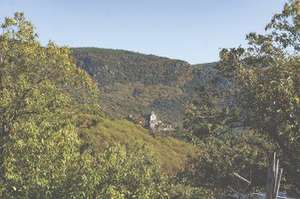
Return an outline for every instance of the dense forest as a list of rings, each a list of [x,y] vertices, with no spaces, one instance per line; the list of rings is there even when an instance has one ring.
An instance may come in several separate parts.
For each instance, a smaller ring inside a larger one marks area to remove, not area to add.
[[[112,198],[116,199],[127,198],[159,198],[186,199],[201,198],[210,199],[235,198],[236,194],[246,194],[265,192],[267,172],[273,152],[277,152],[283,172],[280,190],[295,198],[300,198],[300,0],[294,0],[287,2],[281,13],[275,14],[267,25],[263,34],[250,33],[245,37],[249,45],[220,50],[220,59],[219,63],[192,65],[183,61],[119,50],[88,48],[73,48],[61,47],[51,41],[45,46],[40,43],[38,36],[32,23],[26,19],[23,13],[18,12],[12,17],[8,17],[1,23],[0,44],[0,198]],[[168,122],[176,125],[176,131],[171,133],[154,133],[126,119],[128,114],[141,114],[154,109]],[[245,184],[238,179],[235,174],[249,180],[250,184]]]

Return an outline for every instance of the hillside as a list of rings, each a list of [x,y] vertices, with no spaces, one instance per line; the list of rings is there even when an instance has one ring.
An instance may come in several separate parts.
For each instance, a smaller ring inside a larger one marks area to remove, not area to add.
[[[197,90],[205,88],[216,95],[229,87],[230,83],[220,74],[216,68],[217,63],[204,64],[198,65],[192,65],[184,61],[171,59],[152,55],[147,55],[128,51],[96,48],[74,48],[73,53],[78,66],[82,68],[96,80],[101,90],[102,104],[104,111],[114,117],[125,118],[129,115],[140,116],[153,110],[158,113],[159,118],[176,126],[181,126],[184,115],[185,106],[195,99],[200,99]]]
[[[103,150],[111,144],[119,143],[126,144],[137,142],[145,144],[153,153],[165,173],[173,174],[184,168],[188,157],[195,157],[198,152],[196,148],[191,144],[177,139],[171,136],[160,135],[155,138],[145,129],[126,120],[129,115],[133,115],[138,117],[154,110],[163,122],[170,123],[174,126],[181,127],[183,122],[185,107],[194,100],[202,100],[201,92],[205,90],[211,94],[216,103],[221,105],[224,103],[220,95],[231,87],[230,81],[225,78],[217,68],[217,63],[212,63],[192,65],[187,62],[153,55],[148,55],[122,50],[118,50],[94,48],[74,48],[72,51],[77,65],[88,73],[97,83],[101,93],[101,106],[108,117],[104,116],[98,117],[85,115],[80,119],[82,128],[81,138],[85,141],[87,147],[89,147],[98,152]]]
[[[97,152],[101,152],[111,145],[118,144],[124,145],[138,143],[145,145],[153,154],[164,172],[168,174],[174,174],[185,167],[186,160],[190,157],[194,157],[197,155],[198,149],[193,145],[169,136],[158,136],[154,138],[147,130],[132,123],[126,120],[114,119],[103,117],[88,115],[81,115],[80,118],[81,138],[85,143],[82,150],[89,148]]]

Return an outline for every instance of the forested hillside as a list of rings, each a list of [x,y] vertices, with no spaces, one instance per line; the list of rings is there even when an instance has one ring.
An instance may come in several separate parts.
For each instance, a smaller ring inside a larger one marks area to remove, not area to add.
[[[185,108],[192,100],[199,100],[199,95],[196,94],[197,90],[205,89],[217,96],[221,92],[230,88],[230,81],[221,75],[216,67],[218,63],[195,65],[195,66],[183,61],[150,55],[141,54],[128,51],[107,49],[91,48],[76,48],[72,50],[78,66],[88,72],[92,78],[96,80],[102,92],[102,103],[104,111],[115,117],[125,118],[129,115],[133,115],[138,116],[153,111],[157,112],[161,119],[171,123],[176,126],[181,126],[183,121]]]

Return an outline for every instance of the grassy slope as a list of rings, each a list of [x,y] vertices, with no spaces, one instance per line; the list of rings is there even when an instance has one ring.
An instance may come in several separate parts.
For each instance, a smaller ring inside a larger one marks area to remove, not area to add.
[[[169,174],[173,174],[177,171],[183,168],[188,157],[195,156],[197,152],[196,148],[192,145],[169,136],[156,136],[155,138],[149,134],[148,130],[138,126],[126,120],[113,119],[107,118],[87,118],[85,115],[85,121],[81,124],[83,132],[85,132],[81,134],[83,140],[89,144],[92,148],[99,152],[100,152],[104,149],[111,144],[128,144],[138,142],[146,145],[150,150],[158,161],[162,168],[164,172]]]

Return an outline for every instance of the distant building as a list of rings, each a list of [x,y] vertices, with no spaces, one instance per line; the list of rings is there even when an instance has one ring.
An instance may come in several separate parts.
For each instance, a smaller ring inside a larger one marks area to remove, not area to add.
[[[151,111],[151,114],[149,116],[149,127],[152,132],[156,132],[158,125],[159,124],[157,118],[156,113],[155,115],[154,111]]]
[[[127,119],[145,128],[149,129],[154,133],[159,131],[160,132],[169,132],[177,130],[170,124],[164,123],[160,120],[158,120],[158,118],[154,111],[150,111],[152,112],[149,114],[141,115],[138,117],[136,117],[132,115],[128,115]]]

